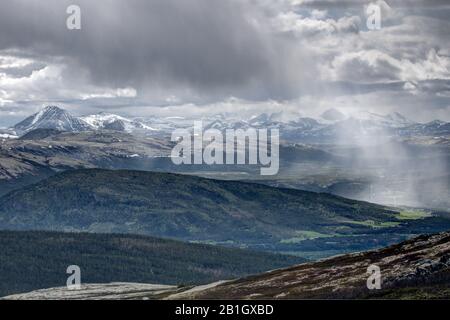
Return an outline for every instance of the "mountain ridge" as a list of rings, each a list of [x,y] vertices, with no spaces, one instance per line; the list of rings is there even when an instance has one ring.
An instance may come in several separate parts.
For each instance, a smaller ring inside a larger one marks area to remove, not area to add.
[[[91,128],[88,124],[79,118],[73,116],[68,112],[56,106],[48,106],[13,126],[15,131],[21,134],[37,129],[53,129],[61,131],[79,132],[81,131],[90,130]]]
[[[83,222],[76,223],[82,230],[96,223],[107,223],[115,211],[120,222],[125,225],[133,221],[133,214],[137,214],[143,210],[156,220],[149,226],[152,231],[167,230],[161,236],[174,236],[168,228],[158,224],[160,212],[165,212],[171,217],[170,221],[179,220],[179,224],[173,231],[175,235],[179,231],[188,241],[191,234],[203,235],[206,230],[214,231],[221,224],[227,225],[227,220],[232,219],[236,224],[235,234],[246,234],[252,239],[250,230],[259,227],[269,233],[269,228],[276,228],[271,231],[272,236],[276,234],[276,229],[282,227],[289,229],[293,221],[287,221],[287,217],[296,218],[295,225],[305,226],[313,224],[310,220],[314,216],[315,223],[327,220],[325,216],[317,215],[316,210],[329,208],[341,219],[350,219],[357,211],[359,220],[370,218],[383,220],[390,217],[394,220],[394,212],[385,209],[381,206],[346,199],[331,195],[291,189],[281,189],[252,183],[216,180],[169,173],[122,170],[113,171],[98,169],[83,169],[75,171],[67,171],[37,183],[7,194],[0,199],[0,225],[7,228],[25,226],[28,217],[36,219],[37,226],[44,227],[44,222],[58,221],[65,216],[71,221],[82,213],[97,210],[94,216]],[[203,224],[203,228],[193,232],[182,227],[184,219],[193,219],[197,227]],[[215,240],[226,241],[230,235],[224,233]],[[272,214],[270,210],[276,210],[276,215]],[[365,212],[364,207],[373,212]],[[138,226],[142,227],[145,218]],[[118,232],[126,231],[119,227]],[[270,227],[273,223],[277,228]],[[257,194],[259,199],[253,199]],[[260,199],[263,194],[266,199]],[[303,212],[303,216],[297,213]]]
[[[381,115],[368,112],[363,112],[349,118],[335,109],[328,109],[317,119],[301,117],[284,116],[280,113],[263,113],[252,116],[247,119],[237,119],[231,115],[219,114],[201,117],[205,129],[212,128],[221,130],[232,129],[265,128],[276,128],[280,130],[281,138],[290,142],[324,143],[339,142],[338,135],[344,129],[343,133],[350,131],[349,137],[356,135],[377,135],[401,137],[415,135],[421,136],[426,135],[450,135],[450,126],[447,122],[437,125],[437,120],[426,123],[416,123],[397,112],[385,115]],[[119,115],[103,112],[96,114],[75,117],[65,110],[55,106],[49,106],[17,124],[11,129],[20,135],[39,128],[73,132],[109,129],[131,133],[150,135],[169,136],[173,130],[180,128],[190,128],[193,124],[194,119],[190,119],[172,117],[160,118],[155,117],[130,119]],[[8,131],[3,135],[8,138],[12,133]]]

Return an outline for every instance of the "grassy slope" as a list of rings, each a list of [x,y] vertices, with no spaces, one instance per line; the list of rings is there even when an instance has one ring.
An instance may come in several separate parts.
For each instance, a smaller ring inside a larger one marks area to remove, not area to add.
[[[0,231],[0,296],[38,289],[65,285],[67,277],[66,268],[70,265],[79,265],[81,269],[82,283],[133,282],[171,284],[182,284],[205,283],[269,270],[302,262],[300,258],[244,250],[197,244],[188,244],[176,241],[133,235],[39,232],[32,231],[26,232]]]

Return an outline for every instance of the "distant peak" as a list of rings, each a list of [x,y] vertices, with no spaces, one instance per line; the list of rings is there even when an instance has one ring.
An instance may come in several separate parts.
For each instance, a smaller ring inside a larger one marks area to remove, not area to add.
[[[331,108],[322,113],[321,118],[331,121],[337,121],[344,120],[346,117],[343,113],[338,110],[334,108]]]
[[[395,127],[399,127],[409,125],[415,123],[398,112],[393,112],[385,115],[379,114],[372,112],[364,111],[359,113],[358,113],[356,117],[362,120],[369,120],[378,122],[387,125]]]
[[[435,120],[431,121],[427,124],[432,125],[442,125],[446,124],[446,122],[441,120]]]
[[[47,112],[52,111],[65,111],[64,109],[57,107],[59,106],[54,106],[51,105],[47,106],[41,111]]]
[[[78,132],[91,129],[89,125],[83,121],[73,116],[67,111],[54,105],[50,105],[45,107],[38,112],[28,117],[19,123],[14,126],[14,128],[17,132],[24,133],[38,129],[54,129],[60,131]]]

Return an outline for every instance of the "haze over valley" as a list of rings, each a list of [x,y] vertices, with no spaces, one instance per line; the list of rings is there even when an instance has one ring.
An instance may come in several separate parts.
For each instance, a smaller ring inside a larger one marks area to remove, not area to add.
[[[354,199],[389,205],[445,209],[450,207],[448,196],[450,182],[448,173],[450,124],[439,120],[423,124],[415,123],[396,113],[383,116],[370,113],[360,114],[361,118],[347,117],[336,110],[329,110],[318,119],[300,117],[283,120],[283,113],[258,115],[242,120],[237,120],[236,116],[220,114],[201,118],[205,130],[213,128],[224,132],[228,129],[279,128],[281,137],[280,156],[280,173],[266,180],[259,176],[256,166],[174,165],[169,157],[174,144],[170,139],[171,133],[180,128],[191,129],[195,119],[183,118],[137,118],[131,119],[116,115],[103,113],[77,117],[58,107],[47,107],[10,128],[5,128],[1,145],[1,154],[9,160],[2,162],[0,190],[11,190],[11,179],[37,181],[40,174],[44,176],[66,169],[83,168],[133,169],[187,173],[222,179],[234,179],[260,182],[272,185],[321,192],[326,192]]]

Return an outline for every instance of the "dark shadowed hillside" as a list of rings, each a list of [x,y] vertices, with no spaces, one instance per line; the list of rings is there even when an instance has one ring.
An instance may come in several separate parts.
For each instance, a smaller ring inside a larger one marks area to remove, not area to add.
[[[205,245],[184,243],[176,241],[133,235],[39,232],[20,232],[0,231],[0,296],[43,288],[65,285],[67,277],[66,270],[69,265],[78,265],[81,269],[82,283],[129,282],[159,283],[175,285],[204,283],[273,269],[304,261],[303,259],[290,256]]]
[[[269,238],[281,240],[285,238],[295,237],[297,231],[306,230],[324,231],[346,222],[362,222],[369,220],[379,223],[391,220],[396,221],[394,212],[377,205],[345,199],[329,195],[286,189],[282,189],[247,183],[213,180],[183,175],[133,171],[81,170],[63,173],[0,198],[0,226],[4,228],[19,229],[32,229],[77,230],[136,233],[180,238],[191,240],[213,240],[218,241],[237,240],[256,241]]]

